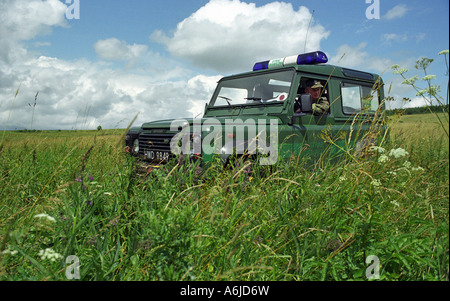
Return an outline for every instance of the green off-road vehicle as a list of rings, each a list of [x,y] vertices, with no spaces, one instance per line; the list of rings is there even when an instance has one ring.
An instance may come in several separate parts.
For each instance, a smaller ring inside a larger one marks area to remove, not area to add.
[[[261,165],[271,165],[281,160],[291,160],[295,159],[316,160],[321,156],[335,158],[343,154],[353,156],[356,149],[360,150],[376,142],[376,136],[383,127],[382,113],[384,109],[383,81],[379,75],[326,64],[328,60],[323,52],[318,51],[284,58],[259,62],[254,65],[253,71],[225,77],[220,80],[210,101],[206,104],[203,117],[196,119],[191,118],[154,121],[145,123],[138,127],[129,128],[126,138],[126,146],[130,153],[149,165],[160,165],[174,159],[184,163],[194,161],[204,166],[215,158],[219,158],[225,166],[235,156],[252,158]]]

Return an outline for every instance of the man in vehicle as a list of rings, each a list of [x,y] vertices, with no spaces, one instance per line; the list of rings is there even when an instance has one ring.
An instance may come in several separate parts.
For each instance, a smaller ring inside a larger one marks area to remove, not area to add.
[[[309,79],[306,83],[305,94],[310,94],[312,98],[312,107],[314,115],[322,115],[328,112],[330,106],[328,101],[326,97],[321,97],[323,86],[319,80]],[[294,109],[295,113],[301,113],[301,109],[299,105],[298,105],[296,100]]]

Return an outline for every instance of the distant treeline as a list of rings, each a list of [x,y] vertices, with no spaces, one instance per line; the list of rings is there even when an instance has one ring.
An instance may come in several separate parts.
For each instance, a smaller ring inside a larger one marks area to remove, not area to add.
[[[399,109],[387,110],[387,115],[393,115],[397,113],[400,113],[408,115],[417,114],[423,114],[432,112],[435,113],[449,112],[449,106],[448,104],[446,105],[426,106],[422,107],[408,108]]]

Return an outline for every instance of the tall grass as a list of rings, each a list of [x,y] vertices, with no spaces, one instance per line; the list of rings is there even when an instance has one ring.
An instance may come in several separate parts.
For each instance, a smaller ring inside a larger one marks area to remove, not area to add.
[[[137,173],[134,159],[124,154],[120,143],[121,131],[98,131],[6,133],[0,153],[0,280],[66,280],[67,256],[74,255],[80,259],[80,280],[366,280],[367,259],[370,254],[380,258],[380,280],[445,280],[448,276],[449,233],[448,148],[446,138],[432,133],[433,122],[424,121],[420,131],[409,131],[416,123],[403,116],[393,125],[389,142],[356,161],[350,158],[331,163],[325,159],[313,168],[303,164],[301,158],[281,162],[267,170],[249,171],[241,166],[224,170],[218,161],[200,174],[196,168],[175,165],[156,168],[145,174]]]

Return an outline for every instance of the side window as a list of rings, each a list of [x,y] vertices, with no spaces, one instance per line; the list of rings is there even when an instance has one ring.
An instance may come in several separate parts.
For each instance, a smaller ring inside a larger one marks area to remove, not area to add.
[[[362,111],[366,111],[370,114],[374,114],[378,108],[379,104],[379,100],[378,91],[373,89],[369,86],[365,86],[354,84],[347,83],[343,83],[341,87],[342,103],[342,107],[344,114],[354,114]]]

